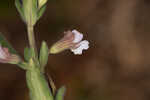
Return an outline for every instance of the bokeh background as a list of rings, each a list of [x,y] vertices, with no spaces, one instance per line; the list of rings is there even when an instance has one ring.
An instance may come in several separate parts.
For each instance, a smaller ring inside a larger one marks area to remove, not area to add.
[[[50,46],[62,37],[63,37],[63,32],[69,29],[76,29],[83,33],[86,39],[90,41],[90,46],[89,50],[84,52],[82,56],[75,56],[68,50],[56,55],[50,55],[48,64],[46,70],[52,77],[58,89],[59,88],[64,85],[65,85],[67,89],[65,97],[65,100],[150,100],[150,0],[49,0],[48,2],[47,9],[44,15],[36,25],[35,30],[36,38],[38,49],[42,40],[45,40],[48,44]],[[24,47],[28,46],[28,40],[26,32],[26,26],[22,21],[14,5],[14,0],[0,0],[0,31],[6,36],[9,41],[22,57],[23,53]],[[0,64],[0,100],[29,100],[28,95],[28,90],[26,85],[25,76],[25,72],[14,65],[4,64]]]

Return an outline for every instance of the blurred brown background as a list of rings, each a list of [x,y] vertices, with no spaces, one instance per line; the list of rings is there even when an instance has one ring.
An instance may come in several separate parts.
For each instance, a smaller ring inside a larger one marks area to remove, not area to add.
[[[52,77],[57,87],[58,88],[64,85],[68,88],[65,96],[65,100],[150,100],[150,0],[49,0],[45,14],[35,27],[36,39],[39,48],[42,40],[46,40],[50,47],[54,42],[60,39],[63,35],[63,30],[73,29],[77,29],[83,33],[84,33],[86,39],[90,40],[90,46],[89,50],[84,52],[82,56],[76,56],[72,54],[69,50],[59,54],[55,55],[49,55],[49,61],[47,67],[47,71]],[[7,38],[21,55],[23,56],[23,51],[24,47],[28,46],[28,41],[26,32],[26,28],[14,6],[14,0],[0,0],[0,30]],[[0,100],[28,100],[28,90],[26,86],[25,76],[25,72],[14,65],[0,64]]]

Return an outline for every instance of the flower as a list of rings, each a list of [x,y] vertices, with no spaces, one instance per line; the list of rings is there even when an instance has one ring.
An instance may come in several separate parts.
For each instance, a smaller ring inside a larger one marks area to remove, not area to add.
[[[71,30],[73,31],[68,31],[63,33],[65,34],[63,38],[54,44],[50,50],[50,54],[51,53],[53,54],[58,53],[64,50],[69,49],[76,55],[81,55],[83,50],[87,50],[89,47],[89,42],[86,40],[82,40],[83,38],[83,34],[82,34],[76,30]]]
[[[0,63],[7,63],[16,64],[20,62],[20,60],[19,56],[15,55],[16,54],[11,54],[8,49],[9,48],[5,48],[0,45]]]

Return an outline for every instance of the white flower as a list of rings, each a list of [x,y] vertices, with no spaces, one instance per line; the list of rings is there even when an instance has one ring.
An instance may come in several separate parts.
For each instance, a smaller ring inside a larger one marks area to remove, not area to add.
[[[80,42],[83,38],[83,34],[82,34],[76,30],[73,30],[72,32],[74,35],[75,36],[73,42],[76,43]]]
[[[83,50],[87,50],[89,47],[89,42],[86,40],[81,41],[83,38],[83,34],[82,34],[76,30],[73,30],[72,32],[74,35],[75,36],[73,42],[76,43],[77,43],[76,46],[76,48],[70,50],[76,55],[78,55],[76,54],[81,55]]]
[[[77,55],[77,54],[81,55],[82,54],[82,50],[87,50],[89,47],[89,42],[87,40],[83,40],[85,41],[81,41],[79,44],[79,47],[75,49],[71,49],[72,52]]]
[[[81,55],[83,50],[87,50],[89,47],[89,42],[87,40],[83,40],[82,42],[83,36],[83,34],[82,34],[76,30],[72,30],[72,31],[63,32],[65,33],[64,37],[53,45],[50,50],[50,53],[55,54],[67,49],[69,49],[76,55]]]

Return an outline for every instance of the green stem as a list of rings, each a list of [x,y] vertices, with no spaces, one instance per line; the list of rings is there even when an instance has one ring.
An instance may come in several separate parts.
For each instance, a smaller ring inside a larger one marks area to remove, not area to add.
[[[27,24],[28,36],[30,48],[32,48],[35,54],[34,60],[35,59],[37,59],[38,55],[35,41],[34,30],[34,26],[33,21],[34,19],[33,14],[33,10],[32,12],[33,8],[33,1],[31,0],[27,1],[30,3],[28,3],[29,7],[28,5],[29,8],[28,9],[29,11],[27,19]]]
[[[34,35],[33,26],[28,25],[28,33],[29,43],[31,48],[35,48],[35,40]]]
[[[44,75],[41,73],[39,69],[35,66],[33,70],[28,70],[26,73],[27,82],[30,92],[30,96],[31,100],[54,100],[54,99],[49,87]],[[32,67],[31,65],[30,67]]]
[[[35,41],[34,32],[34,27],[32,25],[28,25],[27,27],[28,31],[28,36],[30,48],[32,48],[33,49],[35,53],[35,57],[37,57],[37,50]]]
[[[33,5],[35,1],[36,0],[26,0],[28,5],[27,12],[28,12],[27,15],[27,24],[28,36],[30,48],[34,51],[34,54],[32,59],[30,59],[29,64],[29,68],[26,72],[26,78],[28,86],[30,93],[31,100],[54,100],[54,98],[51,92],[50,88],[46,79],[45,78],[44,74],[41,72],[40,67],[39,61],[38,58],[38,54],[36,46],[35,38],[34,34],[34,30],[35,20],[33,8],[34,8]]]

